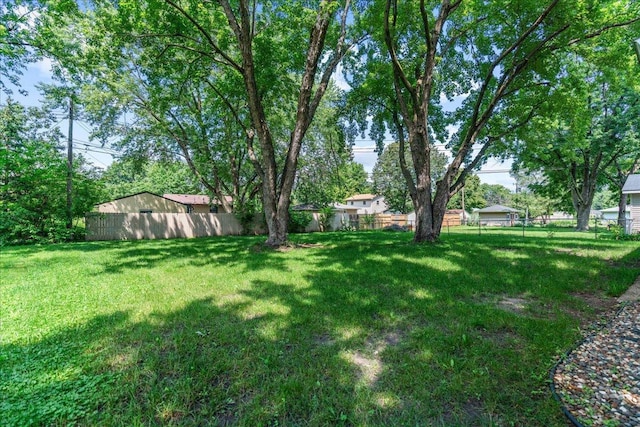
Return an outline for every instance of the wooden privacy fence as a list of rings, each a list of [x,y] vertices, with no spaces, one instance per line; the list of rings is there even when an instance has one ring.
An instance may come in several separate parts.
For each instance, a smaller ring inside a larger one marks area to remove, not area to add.
[[[214,214],[206,213],[199,214],[195,213],[89,213],[86,217],[86,240],[127,240],[185,238],[228,235],[238,235],[242,233],[242,226],[233,214],[225,213]]]
[[[227,213],[89,213],[86,216],[86,240],[129,240],[152,239],[186,238],[243,234],[243,227],[234,214]],[[356,215],[344,213],[337,213],[331,218],[329,230],[339,230],[348,227],[361,230],[379,229],[394,225],[405,227],[412,231],[414,224],[408,215],[398,214],[382,214]],[[265,233],[264,219],[258,214],[250,226],[251,234],[261,234]],[[321,230],[319,213],[313,213],[311,222],[306,227],[305,232],[316,232]],[[445,217],[445,226],[461,225],[460,218]]]

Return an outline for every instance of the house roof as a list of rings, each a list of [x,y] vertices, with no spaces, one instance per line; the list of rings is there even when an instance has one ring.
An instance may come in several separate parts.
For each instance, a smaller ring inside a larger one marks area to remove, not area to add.
[[[292,205],[291,210],[298,211],[319,211],[320,209],[319,207],[314,204],[299,204],[294,206],[293,207]]]
[[[622,189],[622,194],[640,193],[640,174],[632,174],[628,176],[628,177]]]
[[[495,213],[514,212],[520,212],[516,209],[500,205],[494,205],[481,209],[480,209],[476,212],[483,213]]]
[[[619,210],[618,206],[614,207],[603,209],[600,210],[601,213],[617,213]],[[626,206],[625,211],[629,212],[630,211],[630,207],[628,206]]]
[[[368,194],[357,194],[350,197],[345,200],[347,201],[359,201],[372,200],[378,197],[380,197],[376,195],[366,193]]]
[[[215,199],[212,199],[206,195],[175,194],[164,194],[163,197],[183,204],[190,205],[206,205],[219,202]],[[229,196],[225,196],[226,201],[231,202],[232,198]]]

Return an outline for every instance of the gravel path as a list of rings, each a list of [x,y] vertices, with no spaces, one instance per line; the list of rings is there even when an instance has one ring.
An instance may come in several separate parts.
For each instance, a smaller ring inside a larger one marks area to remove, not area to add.
[[[564,407],[566,414],[573,423],[579,426],[602,426],[609,427],[618,426],[631,427],[640,426],[640,302],[623,302],[624,306],[603,328],[588,337],[559,364],[553,374],[553,386]],[[632,288],[634,293],[640,286],[640,277]],[[629,298],[621,298],[621,301],[629,301]]]

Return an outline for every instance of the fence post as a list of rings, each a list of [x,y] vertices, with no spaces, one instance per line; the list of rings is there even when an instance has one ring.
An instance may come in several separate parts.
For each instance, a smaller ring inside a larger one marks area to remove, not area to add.
[[[450,232],[449,221],[447,218],[447,233],[449,236]]]
[[[522,235],[524,239],[525,236],[525,222],[523,219],[522,224]]]
[[[479,217],[478,222],[478,227],[479,237],[481,234],[481,222]]]
[[[596,218],[594,218],[595,237],[596,240],[598,236],[598,219]]]

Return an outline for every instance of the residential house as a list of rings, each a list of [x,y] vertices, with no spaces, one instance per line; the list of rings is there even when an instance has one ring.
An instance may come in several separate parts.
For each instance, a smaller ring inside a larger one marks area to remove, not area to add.
[[[513,208],[500,205],[494,205],[475,211],[478,215],[478,219],[481,225],[498,226],[513,226],[519,217],[518,210]]]
[[[383,213],[388,210],[388,207],[383,196],[380,196],[372,194],[357,194],[346,199],[345,204],[339,204],[335,205],[336,208],[350,214],[355,214],[362,215]]]
[[[630,207],[630,221],[628,221],[626,229],[627,233],[640,233],[640,174],[630,174],[623,187],[622,192],[623,195],[629,195],[630,199],[629,209]]]

